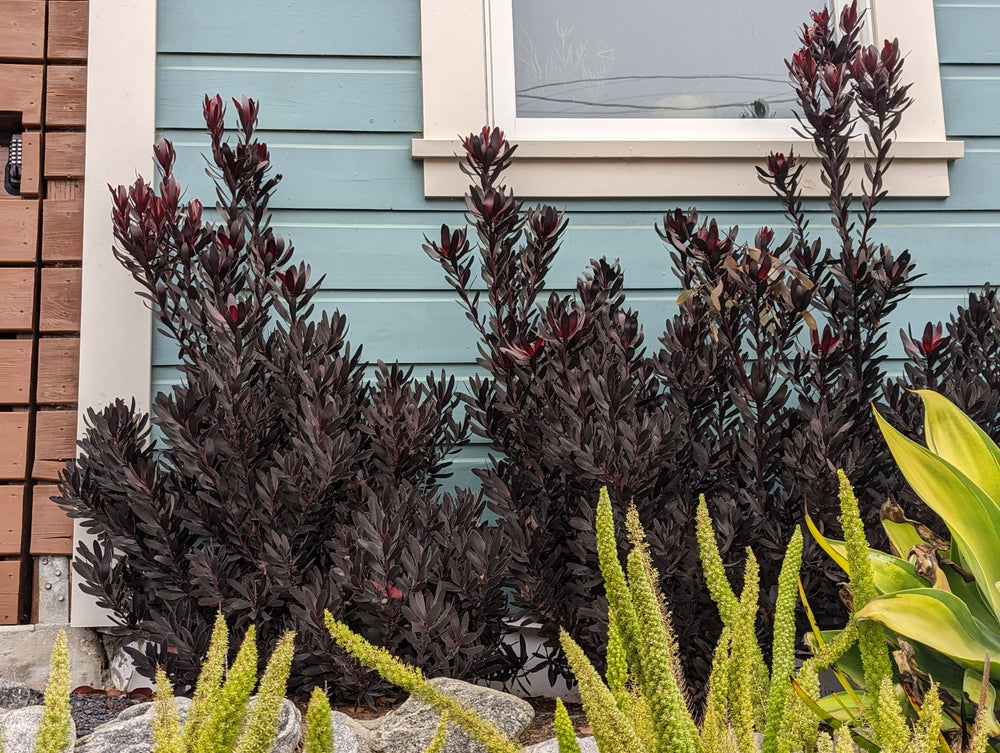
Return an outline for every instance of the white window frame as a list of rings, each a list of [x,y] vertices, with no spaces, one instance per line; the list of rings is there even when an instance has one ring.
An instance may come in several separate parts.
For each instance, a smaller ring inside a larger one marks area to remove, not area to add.
[[[520,147],[509,179],[521,195],[570,197],[695,197],[768,195],[768,188],[759,182],[754,169],[771,151],[812,155],[812,143],[794,135],[790,120],[706,120],[552,119],[513,118],[513,50],[511,0],[421,0],[424,134],[412,143],[413,158],[423,160],[425,196],[461,196],[466,188],[465,177],[457,170],[455,157],[461,150],[459,136],[478,130],[485,124],[501,126]],[[946,140],[932,0],[869,0],[868,19],[874,39],[899,37],[906,57],[905,72],[914,100],[897,134],[896,161],[886,183],[893,196],[948,196],[948,161],[963,156],[964,143]],[[805,195],[824,195],[816,164],[811,164],[804,175],[803,187]],[[855,176],[863,175],[864,144],[860,140],[851,147]]]

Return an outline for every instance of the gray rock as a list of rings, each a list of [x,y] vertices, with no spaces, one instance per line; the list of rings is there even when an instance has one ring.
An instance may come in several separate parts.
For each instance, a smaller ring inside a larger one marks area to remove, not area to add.
[[[27,706],[7,711],[0,714],[0,737],[2,741],[4,753],[32,753],[39,727],[45,710],[42,706]],[[64,751],[71,751],[76,740],[76,733],[75,726],[71,719],[70,726],[70,738]]]
[[[4,679],[0,679],[0,709],[5,710],[15,709],[33,705],[39,705],[42,700],[42,694],[23,683]]]
[[[97,688],[106,687],[106,658],[102,642],[94,630],[83,628],[73,628],[67,625],[37,625],[0,626],[0,678],[21,682],[39,691],[44,691],[48,679],[51,653],[56,637],[61,629],[67,632],[71,674],[71,688],[87,685]]]
[[[558,741],[555,737],[551,739],[523,748],[521,753],[559,753]],[[591,736],[585,737],[577,737],[577,742],[580,747],[581,753],[598,753],[598,748],[595,739]]]
[[[371,742],[372,750],[378,753],[422,753],[432,739],[440,720],[439,714],[426,704],[411,697],[399,708],[382,718],[375,726]],[[433,686],[454,696],[464,705],[475,710],[509,738],[516,739],[530,724],[534,716],[533,708],[527,702],[503,692],[445,678],[437,678],[429,681]],[[454,724],[449,723],[445,753],[484,753],[485,747],[471,740],[468,735]]]
[[[89,735],[80,739],[75,749],[76,753],[152,753],[152,723],[155,713],[154,704],[140,704],[126,709],[114,720],[98,727]],[[291,701],[285,700],[282,707],[278,734],[271,753],[294,753],[298,746],[302,733],[301,714]],[[186,698],[176,698],[180,718],[183,723],[192,701]],[[251,705],[256,701],[251,699]]]
[[[80,739],[76,744],[75,753],[146,753],[152,753],[152,722],[154,714],[154,704],[147,703],[133,706],[126,709],[114,720],[98,727],[90,734]],[[185,698],[176,698],[180,719],[184,720],[191,702]]]
[[[339,753],[367,753],[371,750],[370,745],[371,732],[364,726],[355,722],[352,718],[340,712],[333,711],[331,717],[331,724],[334,741],[334,752]]]

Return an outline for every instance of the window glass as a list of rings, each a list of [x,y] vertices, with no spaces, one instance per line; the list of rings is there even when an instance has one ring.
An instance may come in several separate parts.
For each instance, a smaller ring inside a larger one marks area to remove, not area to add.
[[[664,2],[660,0],[512,0],[516,113],[518,118],[791,118],[793,98],[783,60],[799,46],[795,32],[817,5],[816,0],[701,0],[694,2]]]

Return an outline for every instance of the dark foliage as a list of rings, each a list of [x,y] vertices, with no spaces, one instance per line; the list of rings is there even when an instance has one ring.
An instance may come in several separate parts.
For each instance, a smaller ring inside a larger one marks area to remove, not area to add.
[[[726,558],[742,562],[744,546],[754,547],[772,600],[781,556],[806,506],[822,527],[837,529],[836,468],[864,480],[862,506],[872,527],[883,497],[897,483],[868,406],[885,400],[886,321],[914,280],[909,253],[897,253],[872,238],[895,130],[908,103],[898,43],[866,48],[858,42],[861,20],[853,4],[837,18],[818,11],[801,31],[802,47],[787,64],[801,110],[800,128],[817,150],[836,240],[828,246],[810,231],[802,197],[804,163],[793,154],[773,154],[758,172],[780,201],[793,231],[782,241],[762,227],[750,245],[693,210],[669,212],[660,229],[684,291],[657,353],[647,354],[634,313],[627,309],[619,264],[593,260],[571,297],[552,295],[541,305],[546,275],[566,223],[551,206],[525,210],[501,180],[515,153],[499,129],[467,138],[464,170],[473,178],[466,201],[478,241],[478,255],[463,230],[446,228],[423,248],[440,264],[479,336],[480,364],[487,376],[474,380],[468,408],[474,431],[487,438],[497,455],[478,474],[512,548],[511,568],[517,587],[513,601],[526,619],[566,626],[596,657],[604,635],[598,625],[603,602],[593,554],[592,511],[600,485],[607,485],[616,504],[635,500],[649,533],[652,554],[677,622],[682,656],[693,679],[703,678],[719,624],[700,582],[692,522],[698,493],[707,494]],[[841,623],[834,583],[841,574],[811,546],[805,574],[822,617],[830,626]],[[860,123],[869,155],[858,201],[849,192],[849,141]],[[476,292],[472,269],[477,264],[485,292]],[[553,674],[562,670],[557,657],[549,666]]]
[[[116,257],[132,273],[152,307],[162,333],[178,345],[181,379],[171,392],[157,394],[151,419],[120,400],[89,417],[81,458],[67,466],[57,501],[97,539],[92,545],[80,544],[75,564],[85,589],[113,613],[122,634],[148,640],[144,653],[135,652],[140,670],[149,675],[162,664],[179,687],[190,687],[197,676],[217,610],[221,610],[238,635],[253,623],[266,650],[286,628],[300,631],[291,688],[295,693],[323,683],[342,696],[363,698],[380,689],[380,679],[358,669],[330,644],[321,615],[327,608],[373,640],[433,673],[466,678],[508,677],[514,668],[502,644],[507,557],[495,528],[482,523],[484,500],[464,490],[441,494],[450,455],[468,440],[468,422],[457,420],[454,380],[430,376],[422,382],[398,365],[378,364],[370,381],[360,352],[345,341],[346,318],[337,311],[312,316],[318,286],[307,265],[292,263],[292,248],[269,228],[268,201],[280,177],[271,174],[268,149],[253,136],[258,112],[254,100],[235,101],[240,123],[235,148],[225,140],[223,99],[204,100],[221,223],[204,222],[198,199],[181,204],[172,144],[161,140],[154,152],[162,175],[158,191],[141,181],[113,190]],[[163,439],[150,442],[151,422]]]

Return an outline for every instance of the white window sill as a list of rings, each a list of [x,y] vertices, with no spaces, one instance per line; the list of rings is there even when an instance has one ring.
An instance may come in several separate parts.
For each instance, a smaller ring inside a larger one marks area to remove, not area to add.
[[[819,163],[813,156],[812,142],[801,140],[548,140],[520,140],[508,179],[520,196],[585,197],[695,197],[770,196],[770,189],[758,180],[756,167],[761,166],[769,153],[793,151],[807,161],[802,184],[804,196],[817,197],[827,195],[819,177]],[[949,195],[948,161],[964,156],[964,141],[898,141],[894,146],[895,160],[884,183],[892,197],[945,197]],[[459,139],[413,139],[412,158],[423,161],[425,195],[429,197],[459,197],[467,190],[467,178],[457,167],[463,149]],[[851,145],[852,176],[863,176],[864,146],[860,141]]]

